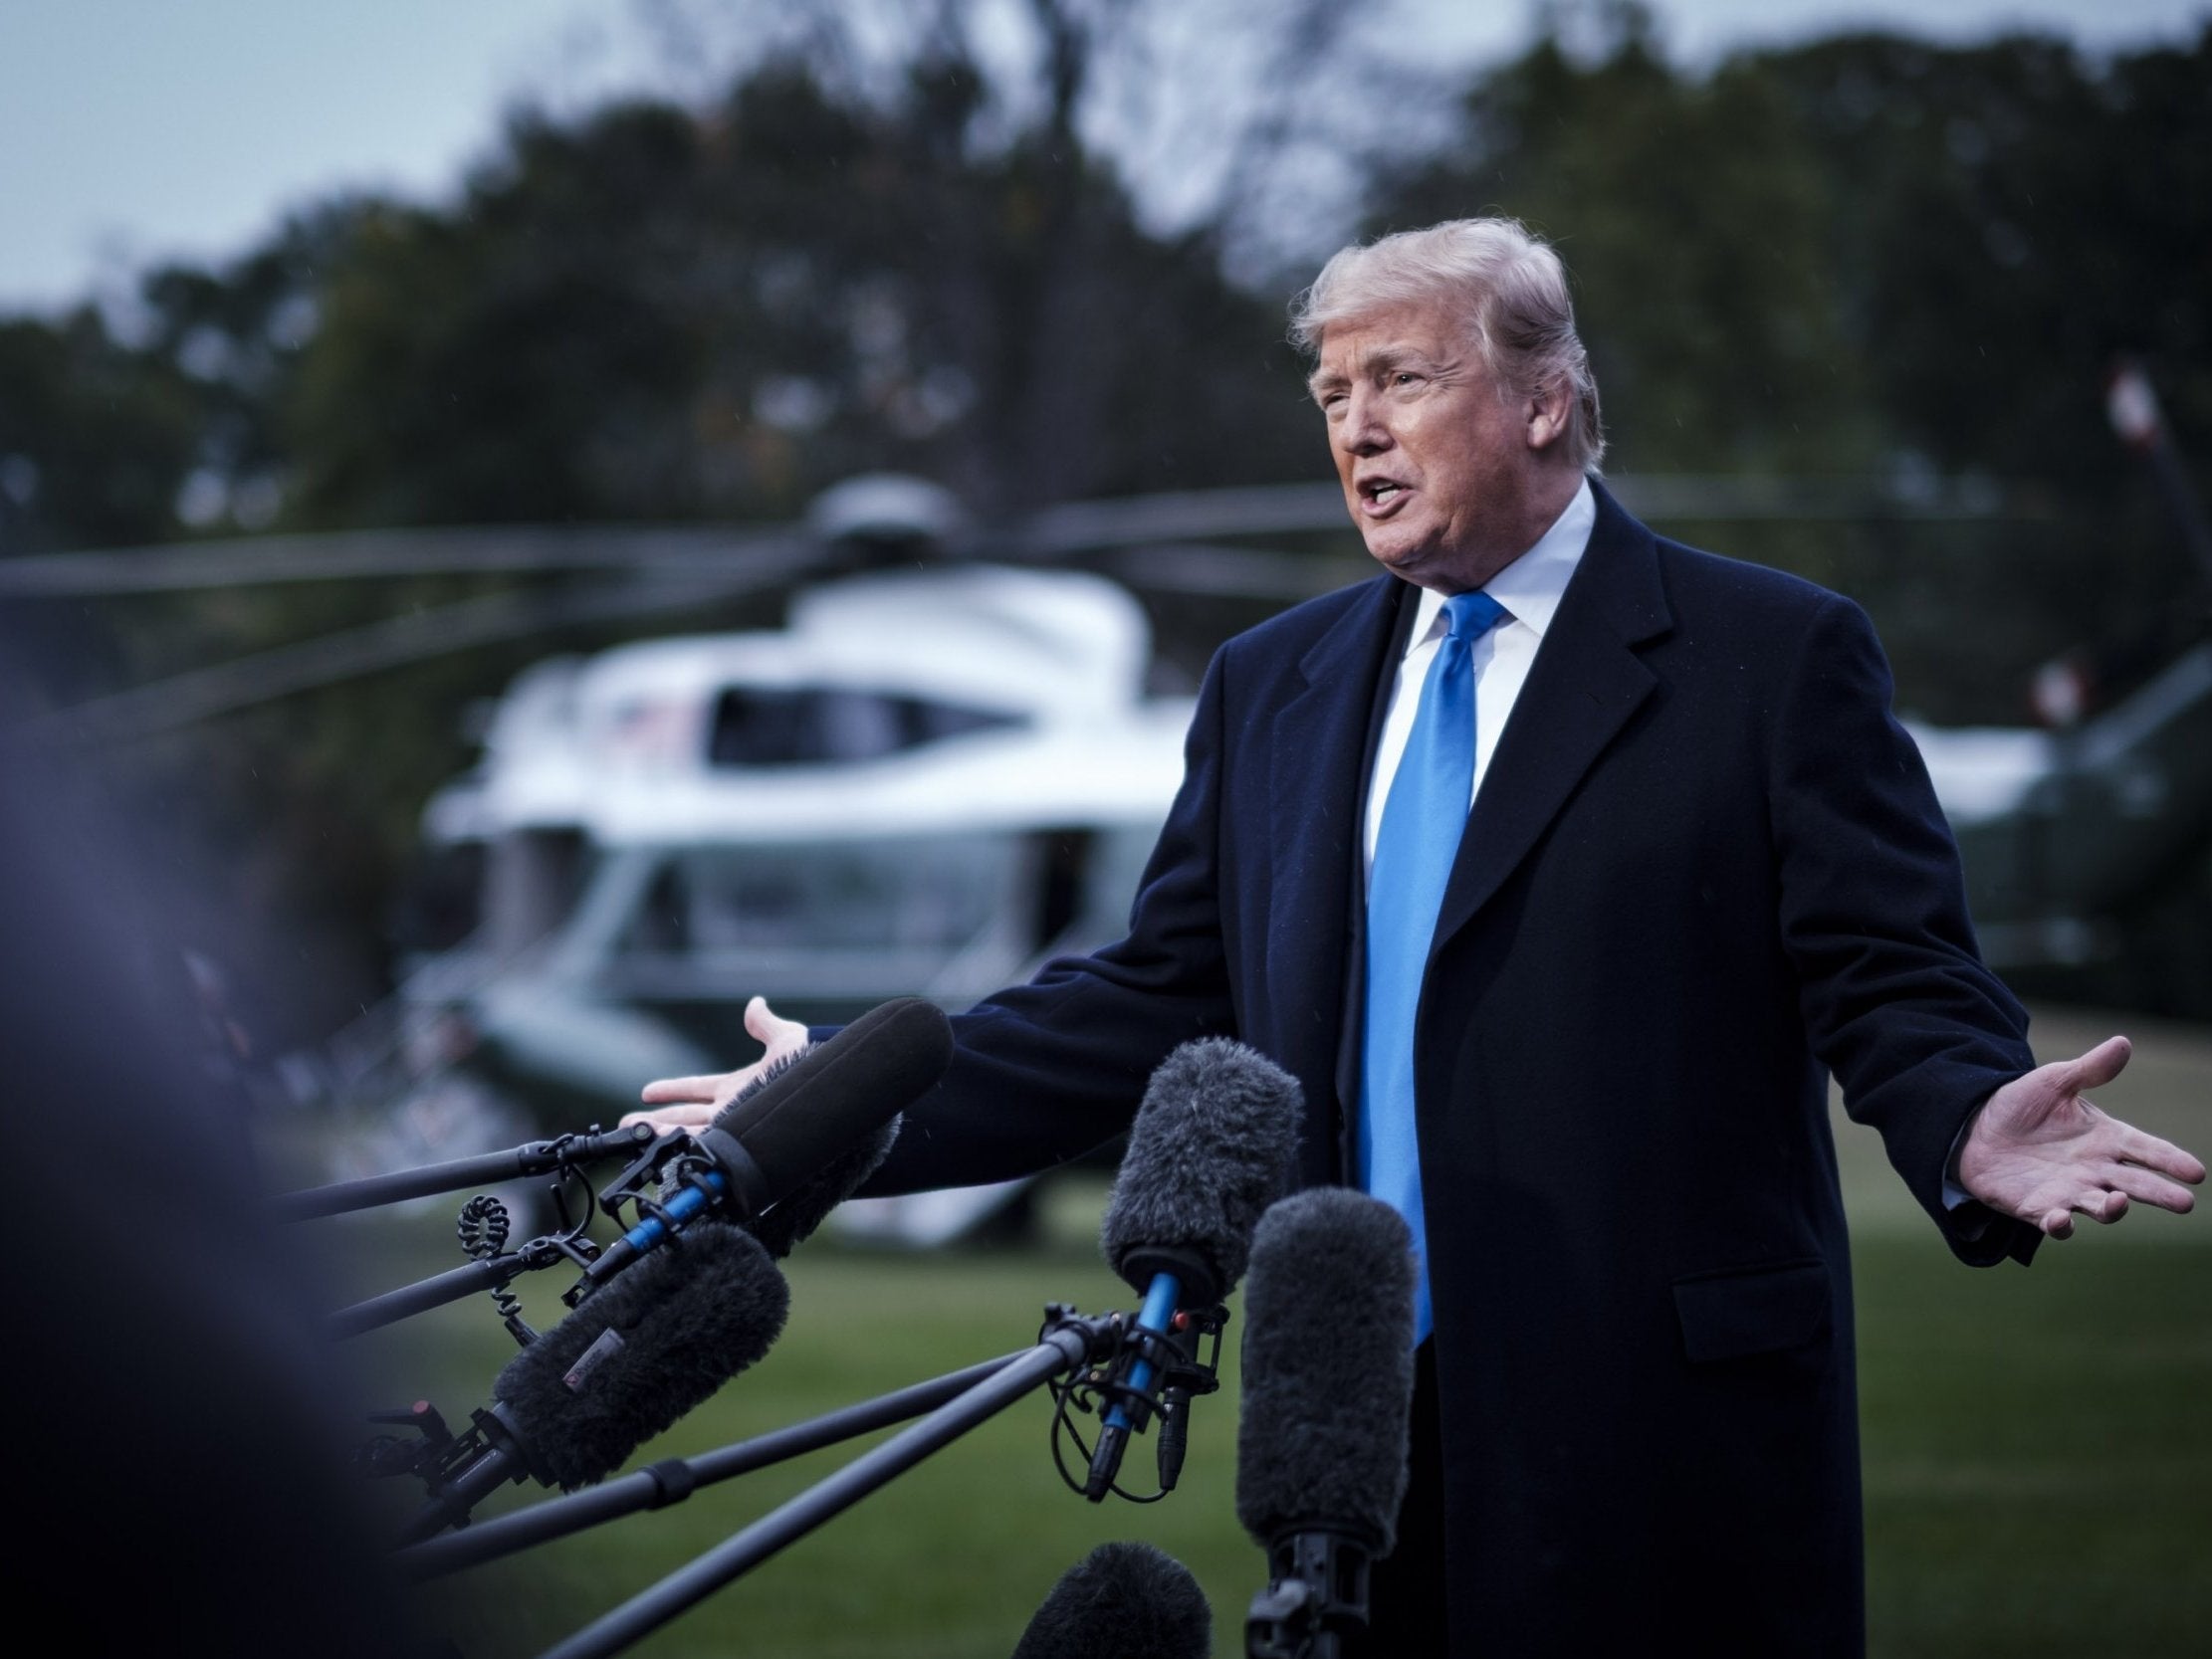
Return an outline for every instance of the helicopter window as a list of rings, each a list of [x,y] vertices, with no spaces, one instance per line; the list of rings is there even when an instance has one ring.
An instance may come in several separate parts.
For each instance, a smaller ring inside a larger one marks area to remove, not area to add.
[[[623,939],[624,949],[639,954],[670,954],[768,950],[944,949],[964,945],[990,930],[1004,911],[1007,873],[1015,864],[1008,837],[959,836],[797,846],[694,849],[675,854],[658,875]]]
[[[809,687],[784,690],[731,686],[718,697],[709,739],[710,764],[763,767],[870,759],[968,732],[1020,724],[1020,716],[914,697],[838,688]]]
[[[905,723],[914,742],[929,741],[1021,724],[1022,718],[1003,712],[916,699],[900,699]]]

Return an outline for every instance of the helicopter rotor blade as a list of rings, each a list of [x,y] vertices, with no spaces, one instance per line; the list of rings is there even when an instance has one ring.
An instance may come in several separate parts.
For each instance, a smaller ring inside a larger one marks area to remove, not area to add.
[[[795,525],[749,531],[709,526],[645,526],[564,524],[369,530],[276,535],[104,550],[20,555],[0,561],[0,599],[107,595],[283,582],[421,575],[650,569],[659,572],[721,572],[739,559],[816,546]]]
[[[814,555],[811,548],[798,548],[777,557],[747,560],[747,568],[714,575],[649,575],[551,590],[515,590],[485,595],[429,611],[391,617],[144,684],[35,717],[8,734],[15,740],[103,743],[154,734],[234,711],[445,654],[567,626],[689,608],[789,581]]]
[[[1129,586],[1145,591],[1295,603],[1336,589],[1373,571],[1366,559],[1278,552],[1215,543],[1177,542],[1135,546],[1097,562],[1102,571]]]
[[[459,573],[588,570],[718,571],[748,553],[818,545],[818,539],[796,524],[738,531],[711,526],[566,524],[366,530],[266,536],[116,549],[20,555],[0,561],[0,599],[106,595],[277,582]],[[1059,562],[1120,548],[1346,529],[1348,518],[1337,484],[1317,483],[1111,498],[1047,508],[1001,528],[955,539],[960,556],[1023,562]],[[2015,510],[1996,486],[1970,481],[1899,482],[1880,479],[1646,474],[1608,480],[1623,504],[1647,519],[1958,518],[1999,517]]]
[[[1890,478],[1856,475],[1821,476],[1669,474],[1633,474],[1607,478],[1607,486],[1626,510],[1648,521],[1957,520],[2020,517],[2021,504],[1996,483],[1984,479]]]
[[[627,576],[564,589],[509,591],[364,625],[121,691],[38,717],[25,726],[99,742],[145,734],[403,664],[568,624],[673,610],[832,572],[839,562],[816,534],[793,524],[743,532],[707,526],[554,525],[332,532],[16,557],[0,561],[0,599],[139,593],[254,583],[473,572],[625,571]],[[1077,562],[1085,554],[1136,587],[1191,594],[1296,601],[1341,584],[1351,572],[1329,558],[1223,544],[1224,538],[1347,530],[1342,493],[1334,482],[1109,498],[1048,508],[995,531],[956,539],[955,555],[1022,562]],[[2020,506],[1988,482],[1699,475],[1629,475],[1609,482],[1626,506],[1648,519],[1969,518],[2018,515]]]
[[[1044,509],[1001,530],[980,534],[971,547],[975,556],[1057,561],[1113,549],[1266,535],[1347,530],[1351,521],[1338,484],[1316,483],[1100,499]],[[1628,509],[1649,519],[1711,520],[1867,519],[1969,519],[2017,515],[2018,506],[1998,485],[1976,480],[1900,480],[1864,476],[1827,477],[1676,474],[1634,474],[1608,478],[1608,486]]]
[[[1171,493],[1073,503],[1038,511],[1001,533],[981,536],[977,549],[982,556],[1059,560],[1083,553],[1161,542],[1203,541],[1218,537],[1340,529],[1349,525],[1340,486],[1329,483]]]

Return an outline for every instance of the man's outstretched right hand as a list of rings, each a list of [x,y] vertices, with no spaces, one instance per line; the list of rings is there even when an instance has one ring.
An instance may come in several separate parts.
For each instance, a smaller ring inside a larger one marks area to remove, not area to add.
[[[652,1110],[630,1113],[621,1120],[622,1128],[641,1122],[651,1124],[659,1134],[706,1129],[716,1115],[768,1068],[805,1047],[808,1029],[804,1024],[777,1016],[762,996],[754,996],[747,1005],[744,1018],[747,1032],[765,1045],[766,1054],[751,1065],[726,1073],[657,1080],[644,1085],[640,1097]]]

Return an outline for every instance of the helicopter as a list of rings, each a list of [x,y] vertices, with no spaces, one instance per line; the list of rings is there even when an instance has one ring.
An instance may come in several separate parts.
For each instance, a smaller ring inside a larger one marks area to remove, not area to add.
[[[527,1104],[540,1130],[602,1116],[647,1076],[700,1070],[748,1046],[737,987],[771,983],[787,1015],[839,1024],[887,998],[918,993],[955,1009],[1114,937],[1178,781],[1191,698],[1147,692],[1151,627],[1130,590],[1095,573],[975,564],[851,573],[797,592],[781,630],[655,639],[536,665],[511,687],[486,724],[483,763],[441,790],[424,811],[424,844],[444,926],[403,976],[399,1020],[414,1034],[408,1095],[473,1089]],[[1022,1183],[856,1207],[840,1224],[908,1243],[935,1243],[1021,1199]],[[939,503],[920,481],[863,477],[839,487],[816,507],[831,535],[915,529]]]
[[[1191,699],[1145,692],[1150,629],[1128,590],[1091,573],[981,566],[850,575],[798,593],[782,630],[649,640],[535,666],[510,689],[488,724],[483,764],[437,793],[423,815],[434,886],[474,898],[444,912],[445,937],[417,955],[402,981],[416,1006],[469,1006],[474,1047],[513,1084],[575,1110],[599,1110],[644,1068],[695,1067],[745,1039],[731,985],[770,974],[793,1013],[826,1024],[916,988],[950,1005],[974,1000],[1051,954],[1089,948],[1110,936],[1176,786]]]

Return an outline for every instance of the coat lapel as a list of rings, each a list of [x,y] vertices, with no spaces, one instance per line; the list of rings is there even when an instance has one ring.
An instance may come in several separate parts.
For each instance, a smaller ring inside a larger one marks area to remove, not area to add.
[[[1672,623],[1659,575],[1656,545],[1652,534],[1594,483],[1599,515],[1589,542],[1523,686],[1483,780],[1442,901],[1432,953],[1470,921],[1520,863],[1592,765],[1653,690],[1656,680],[1632,647],[1667,631]]]
[[[1271,728],[1269,825],[1268,999],[1278,1022],[1278,1061],[1309,1082],[1310,1147],[1334,1143],[1334,1075],[1346,986],[1346,939],[1358,920],[1350,911],[1373,693],[1397,622],[1401,583],[1380,577],[1297,664],[1303,686],[1276,712]]]

